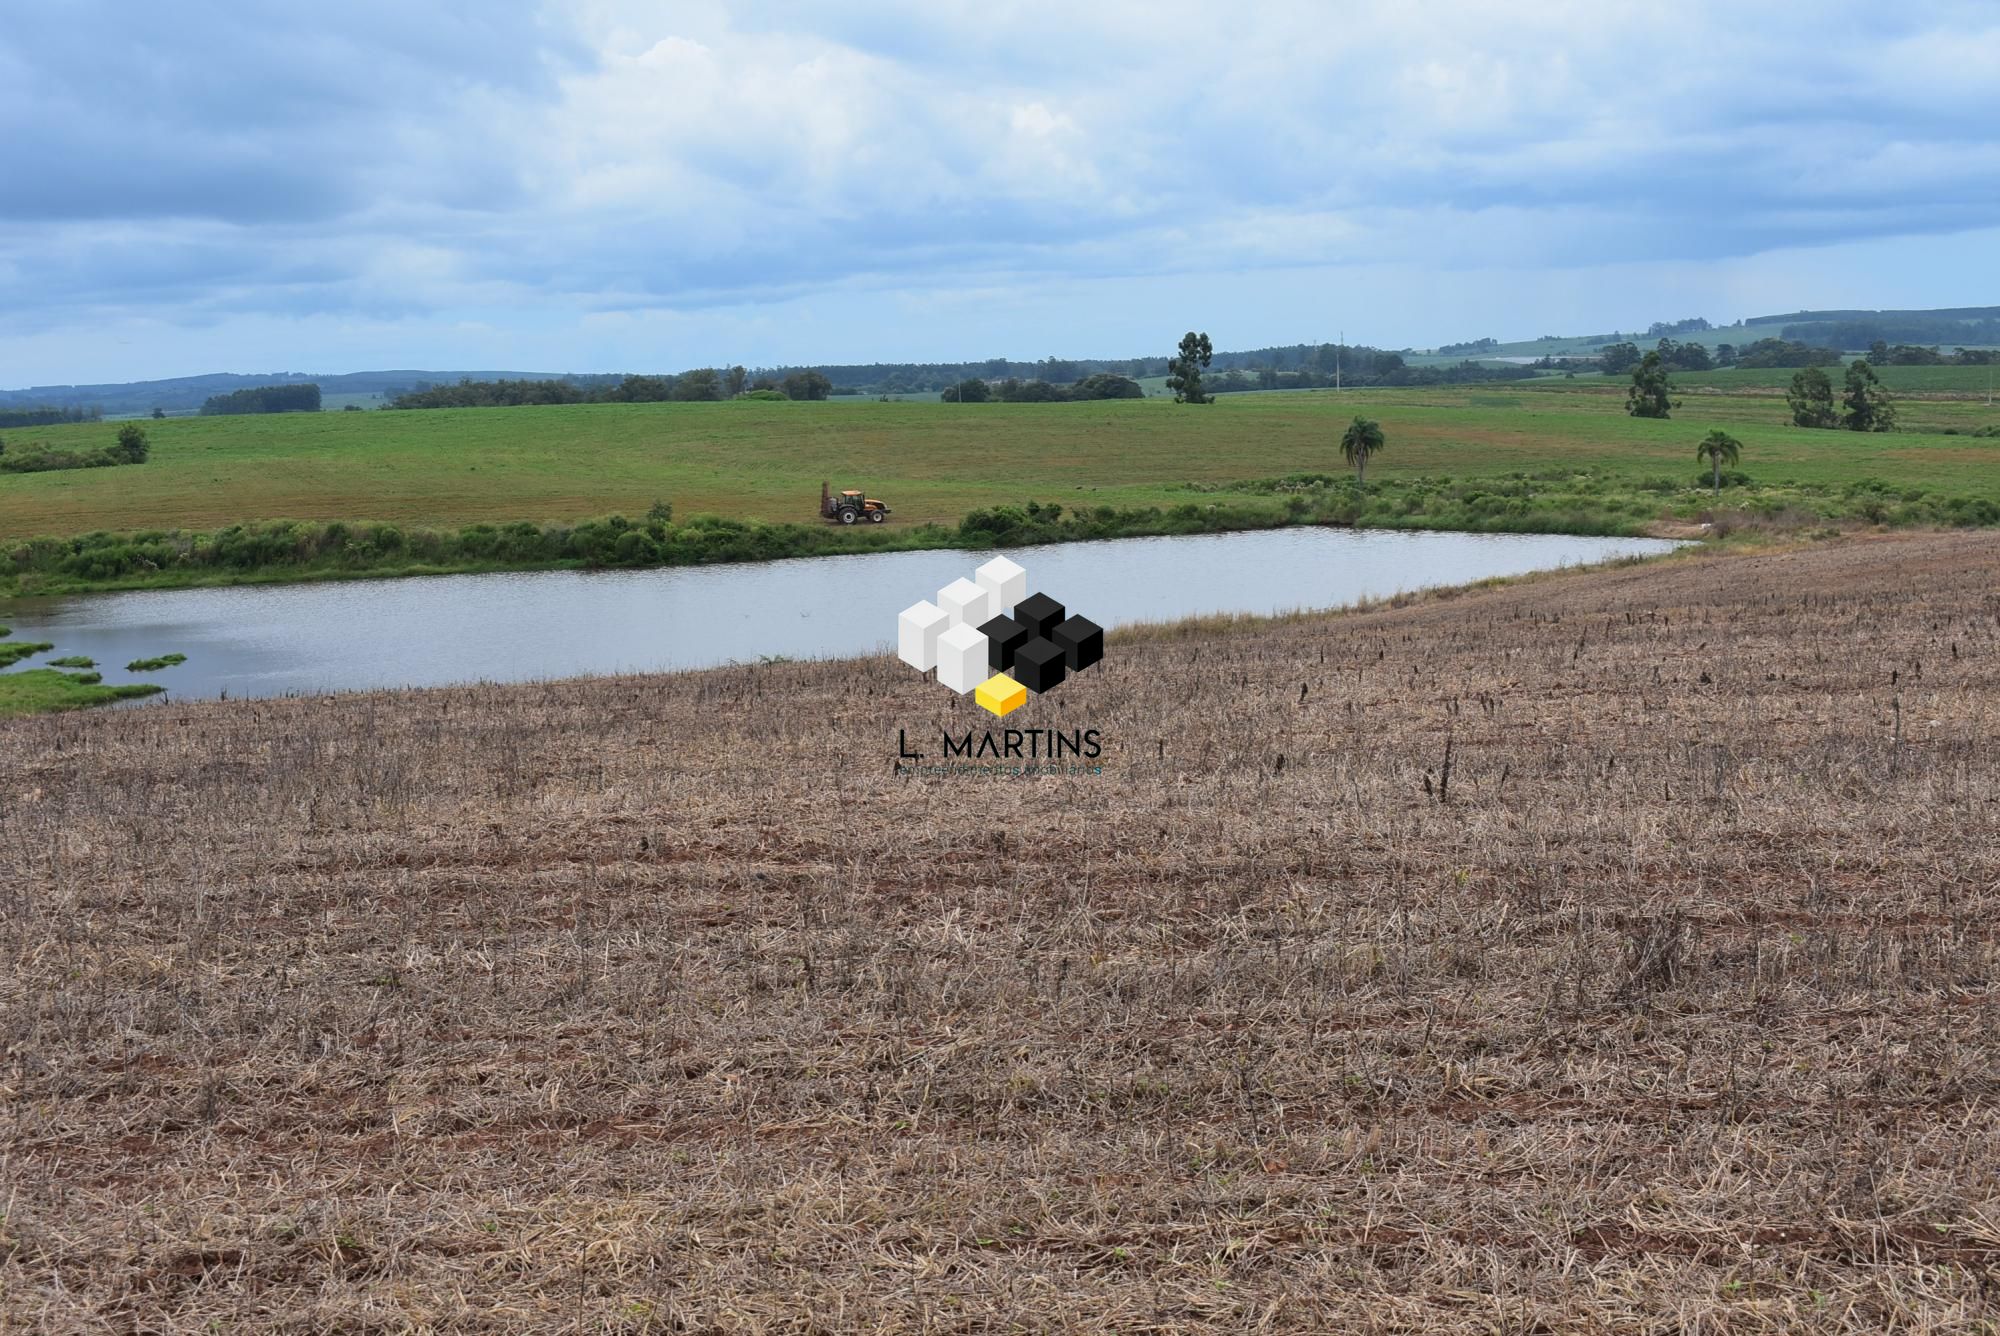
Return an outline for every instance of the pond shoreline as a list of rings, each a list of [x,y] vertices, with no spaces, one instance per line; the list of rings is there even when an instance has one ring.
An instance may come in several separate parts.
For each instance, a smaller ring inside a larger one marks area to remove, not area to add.
[[[963,577],[983,556],[957,548],[660,570],[491,572],[442,579],[133,591],[11,600],[0,605],[22,640],[51,645],[50,654],[94,659],[112,687],[153,662],[175,699],[280,695],[686,670],[727,663],[866,656],[895,641],[900,612]],[[1161,536],[1005,548],[1028,572],[1033,588],[1105,627],[1330,609],[1403,597],[1424,590],[1667,553],[1677,545],[1663,540],[1575,536],[1363,531],[1304,525],[1254,532]]]
[[[484,559],[448,562],[409,562],[362,565],[277,565],[252,568],[170,567],[99,580],[28,573],[0,577],[0,605],[15,599],[180,590],[385,581],[503,573],[658,570],[768,564],[791,560],[923,551],[982,551],[1002,547],[1063,545],[1139,538],[1245,533],[1287,529],[1326,529],[1385,533],[1442,532],[1500,535],[1697,540],[1707,537],[1706,527],[1669,519],[1643,524],[1552,526],[1534,523],[1468,526],[1452,516],[1407,516],[1394,523],[1315,516],[1235,512],[1190,522],[1185,516],[1155,524],[1120,525],[1114,532],[1065,531],[1059,526],[1004,542],[934,525],[894,531],[868,530],[853,536],[877,541],[844,544],[851,531],[827,528],[820,550],[706,557],[699,560],[662,560],[636,564],[589,561],[577,558],[545,560]]]

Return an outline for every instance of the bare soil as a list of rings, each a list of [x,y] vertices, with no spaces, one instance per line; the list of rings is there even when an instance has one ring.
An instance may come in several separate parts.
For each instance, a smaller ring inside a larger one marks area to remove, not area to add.
[[[148,708],[0,722],[0,1327],[21,1330],[1298,1330],[1376,1332],[1991,1332],[2000,1309],[2000,950],[2000,537],[1982,533],[1867,540],[1566,576],[1339,616],[1119,636],[1104,662],[1006,723],[1101,730],[1103,773],[1032,778],[898,775],[897,740],[988,719],[890,659],[556,684]]]

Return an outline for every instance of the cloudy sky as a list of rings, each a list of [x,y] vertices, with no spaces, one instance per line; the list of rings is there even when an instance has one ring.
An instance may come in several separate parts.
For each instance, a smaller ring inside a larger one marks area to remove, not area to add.
[[[1401,0],[1391,3],[1038,3],[542,0],[46,0],[8,8],[0,49],[0,387],[203,373],[417,367],[668,371],[691,365],[1161,353],[1190,325],[1229,348],[1334,337],[1394,346],[1623,328],[1696,313],[1718,320],[1805,307],[2000,303],[2000,5],[1910,0],[1792,6]]]

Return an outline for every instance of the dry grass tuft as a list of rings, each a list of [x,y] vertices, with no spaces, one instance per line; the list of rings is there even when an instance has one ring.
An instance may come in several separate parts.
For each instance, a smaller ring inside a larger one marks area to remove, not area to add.
[[[891,662],[771,665],[676,677],[144,709],[0,723],[1,1325],[19,1329],[1096,1330],[1991,1332],[2000,1241],[1995,990],[2000,874],[2000,542],[1976,534],[1873,541],[1564,577],[1358,614],[1129,639],[1098,669],[1030,707],[1030,724],[1103,730],[1101,777],[917,780],[892,774],[896,733],[980,718]]]

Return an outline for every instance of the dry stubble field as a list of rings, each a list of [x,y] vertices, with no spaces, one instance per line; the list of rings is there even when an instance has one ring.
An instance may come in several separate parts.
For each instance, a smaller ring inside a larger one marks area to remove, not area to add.
[[[25,1330],[341,1329],[690,1330],[1992,1331],[2000,1305],[2000,1071],[1994,1025],[2000,855],[2000,539],[1957,534],[1567,576],[1355,615],[1127,637],[1101,667],[1023,713],[1104,730],[1104,774],[1029,781],[895,778],[895,729],[975,716],[892,662],[770,666],[674,677],[294,701],[188,705],[0,723],[0,931],[5,954],[0,1326]]]

